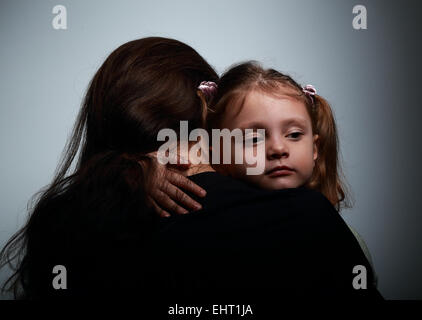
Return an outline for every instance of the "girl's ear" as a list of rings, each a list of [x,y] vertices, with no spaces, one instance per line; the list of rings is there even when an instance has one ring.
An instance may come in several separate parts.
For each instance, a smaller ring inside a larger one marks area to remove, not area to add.
[[[313,137],[313,160],[315,161],[318,157],[318,149],[319,139],[319,135],[317,134],[316,133]]]

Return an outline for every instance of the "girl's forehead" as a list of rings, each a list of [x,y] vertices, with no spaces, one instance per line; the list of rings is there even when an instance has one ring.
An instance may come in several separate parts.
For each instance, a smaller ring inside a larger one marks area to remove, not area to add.
[[[271,117],[278,118],[285,116],[290,116],[294,115],[306,117],[307,113],[306,107],[303,101],[289,95],[283,94],[271,94],[258,90],[254,90],[246,95],[242,106],[238,111],[238,115],[239,117],[251,115],[257,116],[261,115],[266,116],[271,115]]]
[[[305,103],[294,96],[299,96],[292,90],[280,90],[268,92],[258,88],[242,92],[236,95],[229,104],[225,111],[222,123],[223,127],[234,128],[252,121],[263,123],[275,122],[282,122],[287,119],[297,118],[302,120],[302,122],[310,124],[311,120],[308,114]]]

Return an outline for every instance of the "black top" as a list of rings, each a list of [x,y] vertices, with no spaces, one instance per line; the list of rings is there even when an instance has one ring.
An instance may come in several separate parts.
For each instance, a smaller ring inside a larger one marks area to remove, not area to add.
[[[123,197],[120,209],[103,214],[95,211],[104,206],[96,204],[82,209],[71,202],[64,208],[62,203],[58,208],[61,213],[43,222],[43,231],[37,244],[44,254],[40,258],[37,267],[33,269],[38,282],[39,296],[54,297],[135,297],[148,295],[171,296],[240,296],[253,297],[269,294],[287,298],[380,298],[378,291],[369,285],[373,283],[370,265],[355,238],[337,211],[321,193],[304,188],[288,189],[272,191],[258,189],[212,171],[191,176],[190,179],[208,191],[204,199],[195,199],[203,204],[202,210],[184,215],[174,215],[169,218],[157,218],[156,223],[149,226],[142,225],[135,212],[142,209],[132,206]],[[60,264],[67,268],[67,290],[52,289],[53,266]],[[368,289],[353,289],[353,267],[360,264],[366,267]],[[111,186],[103,186],[111,197],[122,196]]]
[[[205,199],[195,198],[203,204],[203,210],[185,215],[177,215],[161,220],[159,232],[154,240],[154,251],[158,267],[154,267],[155,275],[151,277],[161,292],[169,292],[177,296],[181,294],[192,296],[211,295],[233,297],[261,297],[266,294],[273,295],[275,289],[279,298],[380,298],[378,291],[370,286],[373,277],[370,265],[352,233],[331,203],[321,193],[301,187],[301,188],[271,191],[254,188],[234,179],[211,172],[193,175],[189,178],[208,191]],[[353,288],[353,268],[359,264],[366,267],[368,288],[357,290]]]

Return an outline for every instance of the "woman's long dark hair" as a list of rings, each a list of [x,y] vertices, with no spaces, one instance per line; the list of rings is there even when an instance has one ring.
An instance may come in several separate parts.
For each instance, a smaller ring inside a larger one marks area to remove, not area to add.
[[[201,81],[217,81],[218,77],[213,68],[191,47],[177,40],[157,37],[150,37],[129,42],[121,46],[111,53],[97,72],[90,83],[79,114],[51,184],[34,196],[34,206],[28,209],[30,214],[27,223],[6,244],[0,253],[0,267],[8,265],[15,271],[2,288],[5,290],[13,290],[16,297],[31,298],[37,294],[37,275],[33,266],[35,261],[43,258],[42,251],[46,251],[38,242],[44,217],[51,217],[50,221],[66,226],[69,221],[58,214],[58,210],[65,210],[65,203],[76,203],[89,208],[96,208],[94,212],[101,212],[101,216],[89,217],[95,221],[99,221],[111,211],[125,203],[126,207],[135,210],[145,202],[144,196],[148,181],[146,167],[139,165],[138,160],[148,160],[147,153],[158,148],[157,133],[164,128],[170,128],[178,132],[180,120],[188,120],[190,128],[203,127],[202,102],[197,93],[197,88]],[[107,193],[106,185],[112,185],[119,190],[119,199]],[[138,221],[146,223],[152,218],[139,213]]]

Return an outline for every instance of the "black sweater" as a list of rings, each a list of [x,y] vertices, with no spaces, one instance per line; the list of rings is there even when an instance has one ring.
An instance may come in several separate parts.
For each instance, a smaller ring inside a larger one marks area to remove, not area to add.
[[[236,180],[214,173],[201,173],[190,178],[208,191],[205,199],[196,199],[202,202],[203,210],[185,215],[179,215],[163,219],[154,241],[155,275],[151,277],[161,292],[177,295],[199,296],[203,295],[258,297],[268,294],[285,298],[380,298],[379,292],[371,286],[373,277],[369,263],[355,238],[339,214],[327,199],[321,193],[301,187],[301,188],[272,191],[257,189]],[[353,267],[360,264],[366,267],[368,288],[357,290],[353,288]]]
[[[130,203],[117,191],[116,186],[103,186],[110,197],[123,197],[119,208],[105,214],[96,211],[106,208],[102,205],[86,207],[69,202],[65,207],[59,201],[55,218],[41,219],[42,231],[37,245],[43,252],[32,272],[32,278],[37,278],[37,296],[50,298],[63,297],[105,297],[109,298],[134,297],[226,296],[231,297],[260,297],[270,294],[285,298],[381,298],[377,290],[371,286],[373,277],[369,263],[352,233],[330,202],[320,193],[303,187],[275,191],[261,190],[213,172],[208,172],[190,176],[192,180],[208,191],[205,199],[196,199],[204,205],[202,210],[184,215],[174,215],[169,218],[157,218],[155,223],[145,226],[137,216],[137,202]],[[60,264],[67,268],[67,290],[52,289],[53,266]],[[355,275],[352,271],[355,265],[366,266],[368,289],[355,290],[352,285]]]

